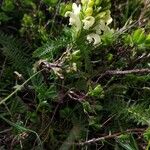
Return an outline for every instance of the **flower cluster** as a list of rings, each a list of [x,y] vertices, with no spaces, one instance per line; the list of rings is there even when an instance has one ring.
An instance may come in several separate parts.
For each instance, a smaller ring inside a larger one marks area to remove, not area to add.
[[[111,31],[111,30],[108,25],[112,22],[112,19],[110,15],[110,11],[109,10],[101,11],[102,8],[100,6],[100,0],[81,0],[81,4],[78,5],[75,3],[72,4],[72,11],[67,11],[65,15],[66,17],[69,16],[69,24],[74,27],[76,32],[78,36],[80,35],[82,31],[87,31],[87,40],[89,43],[93,43],[93,45],[97,45],[101,43],[101,35]]]

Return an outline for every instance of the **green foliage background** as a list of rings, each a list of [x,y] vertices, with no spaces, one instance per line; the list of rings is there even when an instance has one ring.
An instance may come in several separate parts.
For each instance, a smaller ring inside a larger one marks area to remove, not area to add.
[[[47,0],[1,0],[0,5],[0,82],[0,149],[5,150],[13,149],[16,150],[24,149],[47,150],[93,149],[111,150],[140,150],[144,149],[148,150],[150,146],[150,60],[150,4],[149,0],[107,0],[95,1],[102,7],[102,11],[110,10],[113,21],[109,27],[114,28],[114,33],[108,33],[101,36],[102,43],[96,47],[86,42],[85,31],[75,40],[72,35],[73,31],[69,23],[68,18],[64,17],[66,11],[71,11],[73,1]],[[98,141],[94,140],[101,137]],[[92,142],[88,143],[91,138]],[[80,4],[80,1],[75,2]]]

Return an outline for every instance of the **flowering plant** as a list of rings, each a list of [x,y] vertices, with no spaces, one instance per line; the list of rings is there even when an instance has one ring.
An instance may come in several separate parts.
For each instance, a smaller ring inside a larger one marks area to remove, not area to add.
[[[93,43],[93,45],[97,45],[101,44],[101,36],[108,33],[109,32],[113,32],[113,30],[108,27],[110,26],[108,26],[112,21],[112,19],[110,15],[110,10],[103,10],[101,6],[100,0],[99,1],[89,0],[83,0],[80,2],[82,3],[78,5],[75,3],[72,4],[72,11],[67,11],[65,14],[66,17],[69,16],[69,25],[71,25],[75,32],[73,32],[73,35],[75,38],[80,36],[81,34],[82,36],[82,32],[87,33],[86,36],[86,38],[89,43]]]

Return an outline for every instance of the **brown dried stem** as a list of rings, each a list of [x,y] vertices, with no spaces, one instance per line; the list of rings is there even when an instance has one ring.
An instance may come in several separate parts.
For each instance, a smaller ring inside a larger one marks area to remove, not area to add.
[[[140,73],[138,74],[145,73],[150,73],[150,69],[148,68],[143,68],[145,69],[140,69],[126,70],[121,71],[123,70],[107,70],[105,73],[101,74],[101,76],[97,79],[96,83],[97,82],[103,77],[106,75],[124,75],[134,73]]]
[[[115,138],[124,133],[132,133],[130,132],[135,133],[143,133],[145,130],[145,128],[135,128],[133,129],[128,129],[124,132],[118,132],[110,135],[102,136],[104,137],[95,138],[88,140],[84,142],[77,143],[76,145],[82,146],[87,145],[101,141],[109,139],[111,139]]]

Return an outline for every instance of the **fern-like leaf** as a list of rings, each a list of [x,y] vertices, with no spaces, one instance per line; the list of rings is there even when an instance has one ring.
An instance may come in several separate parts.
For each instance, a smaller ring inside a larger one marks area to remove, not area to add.
[[[23,72],[25,72],[25,71],[27,67],[27,66],[31,66],[32,62],[31,56],[30,58],[27,54],[28,50],[27,46],[26,48],[25,45],[25,44],[20,42],[19,40],[12,36],[7,35],[1,32],[0,33],[0,44],[2,48],[1,48],[4,55],[11,61],[14,68],[19,70]]]
[[[50,39],[47,43],[40,47],[36,50],[34,51],[33,56],[41,59],[47,59],[51,61],[55,58],[56,54],[57,56],[62,53],[63,50],[67,48],[67,46],[72,40],[71,34],[69,30],[67,29],[65,29],[62,33],[61,37],[58,37],[54,39]]]

